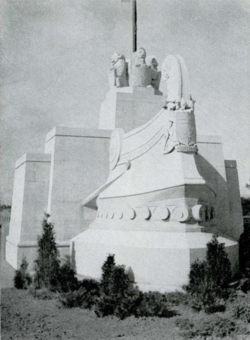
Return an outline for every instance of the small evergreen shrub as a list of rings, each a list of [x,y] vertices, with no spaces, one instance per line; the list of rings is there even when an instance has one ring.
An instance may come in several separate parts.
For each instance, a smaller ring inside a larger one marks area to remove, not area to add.
[[[219,287],[223,288],[227,288],[229,284],[232,277],[231,264],[226,251],[225,248],[224,244],[220,244],[216,236],[213,236],[212,240],[207,245],[207,249],[206,258],[207,266],[208,268],[213,281]]]
[[[78,283],[78,289],[82,289],[84,293],[83,294],[84,299],[82,307],[85,308],[89,309],[96,304],[97,301],[99,296],[100,296],[100,285],[96,280],[92,279],[84,279]]]
[[[29,291],[29,292],[35,299],[42,300],[51,300],[56,298],[57,296],[57,294],[56,293],[51,291],[47,288],[36,289],[34,286],[30,286]]]
[[[122,319],[132,315],[138,316],[138,312],[137,310],[142,300],[143,294],[137,287],[131,287],[126,290],[123,295],[118,295],[120,296],[102,294],[98,300],[96,305],[95,312],[98,317],[103,317],[109,315],[114,315],[119,318]]]
[[[246,324],[246,323],[250,323],[250,294],[245,294],[241,295],[236,295],[236,296],[231,302],[230,300],[229,309],[231,309],[233,317],[242,321]]]
[[[203,317],[198,317],[191,321],[187,318],[178,318],[175,322],[177,327],[181,330],[183,335],[188,339],[197,338],[202,339],[206,339],[210,337],[212,339],[217,338],[222,338],[233,334],[237,331],[237,327],[234,321],[228,317],[223,317],[219,315],[214,315]]]
[[[204,309],[207,313],[211,313],[225,310],[225,300],[228,296],[229,292],[227,289],[231,278],[231,265],[224,248],[224,244],[220,244],[215,236],[207,246],[206,260],[202,262],[196,261],[192,264],[189,276],[189,283],[186,289],[188,293],[189,304],[196,310]]]
[[[31,276],[29,274],[27,270],[28,268],[28,263],[25,257],[23,257],[20,267],[20,269],[15,271],[14,282],[14,287],[18,289],[27,289],[28,287],[32,282]]]
[[[82,307],[84,302],[85,296],[85,290],[82,288],[80,288],[80,289],[72,291],[66,293],[60,294],[59,299],[59,301],[63,307],[67,308]]]
[[[127,316],[131,315],[133,307],[132,305],[132,301],[135,297],[134,296],[133,288],[130,281],[129,277],[125,270],[124,266],[115,266],[114,255],[109,255],[102,268],[103,274],[102,273],[101,290],[101,296],[98,301],[96,307],[95,311],[98,316],[115,315],[122,319]]]
[[[95,305],[100,294],[100,291],[99,284],[97,281],[90,279],[85,279],[77,283],[77,288],[72,291],[68,291],[65,293],[61,293],[59,297],[59,301],[62,305],[63,307],[68,308],[78,307],[88,309]]]
[[[43,221],[43,235],[38,237],[38,256],[35,262],[35,273],[34,280],[36,288],[47,288],[51,290],[56,290],[59,282],[60,272],[60,267],[59,252],[56,245],[54,229],[53,224],[48,221],[49,215],[45,213],[45,217]]]
[[[239,263],[241,272],[248,278],[250,278],[250,230],[249,226],[246,225],[245,224],[243,233],[240,235],[239,244]]]
[[[59,270],[58,285],[59,292],[60,291],[64,293],[68,292],[73,291],[79,288],[78,286],[79,286],[78,280],[75,275],[76,275],[75,271],[73,269],[71,264],[71,260],[69,256],[66,256],[64,263],[61,266]]]
[[[129,277],[129,275],[125,270],[124,266],[115,265],[114,255],[109,255],[102,268],[103,273],[100,285],[101,289],[101,294],[95,306],[95,312],[97,316],[101,317],[109,315],[114,315],[121,319],[123,319],[129,316],[133,315],[137,317],[148,317],[150,316],[169,317],[176,314],[168,308],[168,302],[165,294],[161,294],[157,292],[144,293],[134,286]]]
[[[102,272],[101,287],[104,294],[109,294],[110,292],[109,283],[110,285],[110,278],[112,273],[115,266],[115,255],[109,254],[107,258],[102,267]]]
[[[170,292],[165,294],[168,304],[173,306],[186,305],[188,304],[188,297],[186,293],[182,292]]]
[[[158,292],[149,292],[147,293],[143,293],[142,298],[139,305],[136,310],[136,316],[141,317],[154,317],[152,316],[161,317],[166,317],[164,318],[175,316],[176,314],[175,312],[170,310],[168,306],[168,302],[166,297],[167,296]]]

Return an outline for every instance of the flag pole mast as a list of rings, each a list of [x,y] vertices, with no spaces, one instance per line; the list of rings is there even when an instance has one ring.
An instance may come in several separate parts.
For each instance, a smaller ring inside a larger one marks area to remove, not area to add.
[[[132,0],[132,39],[133,51],[134,53],[137,49],[137,11],[136,0]]]

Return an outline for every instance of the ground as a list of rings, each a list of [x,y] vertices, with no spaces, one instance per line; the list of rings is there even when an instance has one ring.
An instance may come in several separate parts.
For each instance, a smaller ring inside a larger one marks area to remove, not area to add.
[[[68,309],[61,308],[57,299],[47,300],[40,300],[36,299],[27,291],[13,288],[13,280],[14,270],[4,261],[2,261],[2,320],[2,340],[60,340],[113,340],[117,339],[126,340],[184,340],[175,322],[179,315],[169,318],[141,318],[129,317],[123,321],[115,317],[110,317],[98,318],[93,311],[78,308]],[[188,307],[183,305],[172,308],[183,318],[187,318],[192,320],[198,316]],[[237,335],[233,334],[225,340],[248,340],[248,335]],[[206,319],[208,316],[204,314],[199,316]],[[219,339],[210,337],[209,340]],[[250,324],[248,327],[250,332]]]
[[[111,340],[115,339],[128,340],[182,340],[183,338],[179,336],[175,325],[174,318],[167,319],[153,318],[140,318],[130,317],[124,320],[120,320],[115,317],[98,318],[93,311],[86,310],[78,308],[68,309],[59,308],[57,300],[39,300],[35,299],[26,291],[13,288],[13,281],[14,269],[4,260],[2,260],[2,340],[41,340],[102,340],[106,339]]]
[[[110,317],[98,318],[93,311],[84,310],[79,308],[69,309],[59,309],[56,300],[35,300],[27,291],[11,288],[2,289],[2,340],[13,339],[24,340],[45,339],[52,340],[56,339],[69,340],[77,339],[86,340],[112,339],[133,340],[181,340],[182,338],[178,334],[174,321],[175,318],[166,319],[154,318],[142,318],[138,319],[131,317],[124,320],[120,320],[114,317]]]

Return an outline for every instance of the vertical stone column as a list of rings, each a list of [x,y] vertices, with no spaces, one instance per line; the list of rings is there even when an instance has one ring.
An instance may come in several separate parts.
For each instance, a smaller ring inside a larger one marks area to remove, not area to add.
[[[31,268],[33,268],[33,262],[36,256],[37,242],[37,237],[40,233],[41,235],[43,215],[47,208],[47,204],[49,184],[50,160],[52,155],[48,154],[26,154],[16,162],[13,196],[9,235],[6,240],[6,259],[16,270],[19,266],[24,255],[27,259]]]
[[[57,127],[47,134],[45,153],[50,152],[52,157],[49,183],[48,212],[51,216],[51,220],[55,225],[56,238],[60,247],[68,247],[70,239],[78,234],[86,228],[87,224],[86,220],[89,220],[91,214],[82,207],[82,201],[91,193],[106,181],[109,171],[108,156],[110,132],[103,130]]]
[[[232,160],[225,160],[225,164],[227,183],[227,189],[229,206],[230,218],[232,220],[233,226],[231,232],[234,239],[238,240],[240,235],[243,231],[243,218],[241,202],[240,196],[239,183],[238,176],[237,165],[236,161]]]

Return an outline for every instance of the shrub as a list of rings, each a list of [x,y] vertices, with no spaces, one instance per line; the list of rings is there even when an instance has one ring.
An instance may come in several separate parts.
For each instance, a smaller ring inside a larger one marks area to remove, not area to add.
[[[20,267],[20,269],[15,271],[14,282],[14,284],[15,288],[20,289],[27,289],[28,287],[32,282],[32,281],[31,277],[27,271],[28,267],[28,263],[25,257],[23,257]]]
[[[78,289],[85,291],[83,295],[84,299],[82,306],[83,308],[87,308],[88,309],[95,305],[99,296],[100,296],[100,285],[96,280],[92,279],[84,279],[78,283]]]
[[[60,272],[60,267],[59,252],[56,245],[55,236],[53,228],[53,224],[48,222],[49,215],[45,213],[45,217],[43,221],[43,235],[38,237],[38,257],[35,261],[35,274],[34,279],[36,288],[44,288],[42,287],[48,288],[54,291],[58,285],[59,274]]]
[[[59,301],[62,305],[64,307],[69,308],[78,307],[82,307],[84,300],[85,291],[83,288],[81,289],[64,293],[59,296]]]
[[[132,287],[127,289],[124,295],[120,295],[116,297],[115,295],[109,296],[111,295],[102,294],[98,300],[96,305],[95,312],[98,317],[101,317],[109,315],[114,315],[121,319],[125,318],[132,315],[139,316],[137,309],[140,304],[142,300],[143,293],[137,288]]]
[[[230,303],[229,307],[231,310],[233,317],[242,321],[245,323],[250,323],[250,294],[244,294],[242,295],[236,295],[236,297]]]
[[[58,295],[54,292],[52,292],[47,288],[36,289],[34,286],[32,286],[29,288],[29,292],[35,299],[42,300],[51,300],[56,298],[57,296]]]
[[[101,290],[101,294],[96,304],[95,311],[96,315],[100,317],[101,316],[114,315],[122,319],[131,315],[138,317],[144,316],[145,317],[150,316],[169,317],[174,315],[174,313],[168,309],[166,295],[155,292],[143,293],[136,287],[134,287],[129,277],[129,275],[125,270],[124,266],[115,265],[114,255],[109,255],[102,268],[103,273],[102,276],[102,280],[100,284]]]
[[[142,298],[139,305],[136,310],[136,316],[143,317],[151,317],[155,316],[160,317],[171,317],[175,315],[176,315],[176,313],[168,308],[168,304],[167,300],[166,295],[162,294],[158,292],[147,292],[149,293],[144,293],[142,294]]]
[[[204,318],[198,317],[191,321],[186,318],[180,318],[176,319],[176,325],[179,329],[183,331],[183,335],[189,339],[198,337],[202,339],[205,339],[209,337],[216,338],[222,338],[229,335],[234,333],[237,329],[235,322],[232,319],[218,315],[211,315]]]
[[[202,262],[196,261],[192,264],[189,276],[189,283],[186,289],[188,293],[189,302],[192,307],[197,310],[203,309],[209,313],[225,310],[225,304],[224,300],[227,298],[228,292],[227,288],[231,278],[231,265],[223,244],[219,244],[218,239],[214,236],[212,240],[208,243],[207,247],[206,260]]]
[[[133,307],[132,301],[134,297],[133,287],[131,287],[131,283],[128,275],[125,271],[124,266],[115,266],[114,255],[109,255],[102,268],[103,273],[102,276],[101,286],[102,294],[97,303],[95,311],[98,316],[115,315],[121,318],[131,315]]]
[[[173,306],[186,305],[188,304],[188,297],[186,293],[182,292],[170,292],[165,294],[168,304]]]
[[[94,305],[95,305],[100,291],[99,284],[97,281],[90,279],[85,279],[79,282],[78,281],[77,289],[63,293],[59,296],[59,300],[63,307],[70,308],[77,307],[89,309]]]
[[[217,239],[216,236],[213,236],[212,241],[207,244],[207,248],[206,259],[208,270],[213,282],[219,287],[223,288],[227,288],[229,284],[232,277],[231,264],[227,254],[225,250],[224,244],[220,244]]]
[[[109,291],[110,277],[115,266],[115,255],[113,255],[109,254],[107,258],[102,267],[102,273],[101,286],[102,290],[105,294],[109,294]]]
[[[69,256],[66,256],[65,260],[62,266],[60,267],[58,281],[58,289],[64,293],[78,289],[79,284],[77,279],[75,275],[77,275],[76,274],[73,268],[72,269],[71,261]]]
[[[249,226],[246,225],[245,224],[243,233],[240,235],[239,244],[239,259],[240,269],[245,276],[249,278],[250,278],[250,230]]]
[[[124,266],[114,266],[109,279],[108,290],[108,294],[113,297],[116,298],[124,297],[130,285],[130,280],[128,275],[125,271],[125,270]]]

